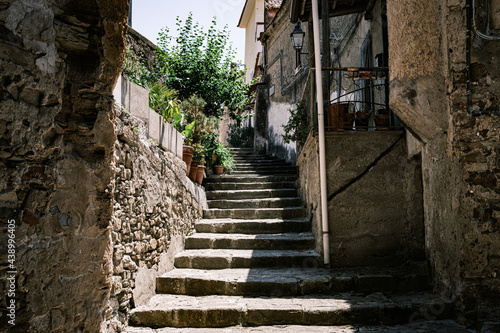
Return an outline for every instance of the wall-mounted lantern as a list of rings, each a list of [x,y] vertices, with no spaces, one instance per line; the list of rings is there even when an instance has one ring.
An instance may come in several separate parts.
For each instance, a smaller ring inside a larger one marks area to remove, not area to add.
[[[298,21],[295,26],[294,30],[290,35],[292,43],[293,46],[296,51],[296,68],[299,69],[301,68],[301,61],[300,56],[304,41],[305,33],[301,28],[300,23],[300,21]]]

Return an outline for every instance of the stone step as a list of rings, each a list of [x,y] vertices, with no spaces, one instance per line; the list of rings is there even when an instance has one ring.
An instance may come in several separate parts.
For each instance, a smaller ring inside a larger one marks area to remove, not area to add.
[[[236,166],[249,166],[247,165],[254,166],[267,166],[271,165],[284,166],[294,166],[284,160],[276,159],[269,159],[257,157],[236,157],[238,158],[233,158],[235,162]]]
[[[300,206],[302,203],[301,199],[297,197],[283,197],[279,198],[269,198],[253,199],[231,200],[208,200],[208,207],[211,209],[217,208],[224,209],[240,209],[244,208],[249,209],[274,208],[278,208],[293,207]]]
[[[286,168],[287,169],[283,169],[275,170],[277,169],[272,169],[264,170],[266,169],[254,170],[240,170],[236,169],[236,170],[232,172],[232,175],[269,175],[278,174],[283,175],[285,174],[294,175],[298,174],[296,169]]]
[[[238,148],[233,147],[229,148],[231,152],[231,153],[236,152],[249,152],[253,153],[254,149],[255,148]]]
[[[309,249],[314,247],[315,240],[311,232],[304,233],[293,233],[271,234],[261,234],[253,235],[249,234],[205,233],[197,233],[186,238],[185,249],[253,249],[257,250],[274,249],[278,250],[291,249]]]
[[[215,218],[215,219],[224,218],[228,218],[241,219],[245,218],[250,219],[273,219],[280,218],[284,219],[295,218],[299,218],[306,217],[306,211],[304,207],[298,207],[274,208],[263,208],[258,210],[254,209],[247,208],[243,209],[221,209],[217,208],[205,210],[203,213],[203,217],[206,219]]]
[[[280,269],[268,268],[207,270],[187,269],[176,269],[157,278],[156,288],[157,293],[182,294],[191,296],[218,295],[285,297],[294,296],[302,296],[314,294],[329,295],[352,291],[365,293],[382,292],[395,292],[424,291],[430,288],[428,275],[414,271],[405,267],[382,269],[376,268],[342,269],[329,270],[322,268],[286,268]]]
[[[228,190],[214,191],[207,191],[206,194],[208,200],[237,199],[251,199],[268,198],[291,197],[297,197],[297,190],[294,188],[289,188],[287,189],[265,189],[229,191]]]
[[[429,293],[421,293],[387,296],[381,293],[364,296],[345,294],[326,296],[305,296],[290,298],[266,297],[224,296],[215,295],[202,297],[181,295],[156,295],[145,305],[132,310],[130,314],[130,324],[138,326],[168,327],[213,327],[281,325],[387,325],[402,324],[419,320],[431,318],[435,320],[449,319],[454,313],[451,302]]]
[[[284,169],[289,169],[295,171],[297,170],[297,167],[288,165],[280,165],[282,166],[276,165],[265,166],[251,165],[241,165],[237,167],[236,166],[236,171],[275,171],[276,173],[277,168]]]
[[[295,181],[280,181],[276,182],[262,181],[260,182],[226,182],[222,183],[212,182],[208,182],[205,184],[205,188],[207,191],[228,190],[243,190],[266,189],[280,189],[295,188]]]
[[[279,159],[269,158],[268,156],[262,155],[232,155],[233,159],[237,162],[254,161],[285,161]]]
[[[214,233],[237,233],[254,234],[257,229],[262,234],[268,234],[290,232],[304,232],[311,231],[311,222],[306,218],[299,218],[297,219],[263,219],[259,220],[239,219],[209,219],[201,220],[195,223],[195,229],[197,232]]]
[[[286,161],[266,160],[260,160],[262,161],[252,162],[248,162],[240,161],[234,164],[238,167],[290,167],[294,167],[294,165],[284,162]]]
[[[290,182],[295,181],[297,177],[294,175],[268,175],[262,176],[258,175],[252,176],[254,175],[236,175],[230,174],[232,175],[212,175],[206,178],[206,182],[227,182],[246,183],[250,183],[255,182],[259,183],[264,182]]]
[[[318,326],[284,325],[249,327],[235,326],[223,328],[176,328],[170,327],[157,330],[156,329],[141,327],[127,327],[124,333],[265,333],[351,333],[355,332],[374,333],[477,333],[477,331],[468,328],[452,320],[435,320],[431,321],[423,321],[402,325],[387,326],[387,325],[354,326],[350,325],[344,326]]]
[[[233,249],[229,250],[225,249],[211,250],[203,249],[205,250],[186,250],[176,255],[175,260],[175,268],[213,269],[242,268],[276,267],[317,267],[321,256],[313,250],[235,250]]]

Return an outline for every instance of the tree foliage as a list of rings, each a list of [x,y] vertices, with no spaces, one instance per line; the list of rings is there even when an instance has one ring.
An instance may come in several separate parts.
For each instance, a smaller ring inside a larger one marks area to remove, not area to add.
[[[249,85],[245,83],[243,73],[234,62],[235,52],[228,40],[230,36],[226,25],[222,31],[216,30],[216,20],[214,19],[208,31],[204,31],[198,23],[193,21],[192,12],[184,22],[177,17],[177,25],[178,37],[169,36],[169,29],[164,27],[159,34],[158,43],[157,65],[154,71],[158,71],[154,75],[156,80],[162,80],[170,88],[178,91],[178,97],[182,100],[188,99],[192,94],[200,97],[206,102],[205,111],[207,115],[221,116],[225,105],[231,113],[242,108],[248,103],[249,98],[248,93]]]

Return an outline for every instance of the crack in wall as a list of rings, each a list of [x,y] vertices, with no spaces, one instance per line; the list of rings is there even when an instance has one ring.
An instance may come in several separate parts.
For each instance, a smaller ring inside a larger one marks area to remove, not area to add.
[[[393,143],[368,165],[364,171],[357,176],[352,179],[346,184],[341,187],[335,192],[328,196],[327,200],[329,202],[335,198],[336,196],[340,194],[360,180],[374,167],[386,156],[390,153],[406,134],[403,132],[394,143]]]

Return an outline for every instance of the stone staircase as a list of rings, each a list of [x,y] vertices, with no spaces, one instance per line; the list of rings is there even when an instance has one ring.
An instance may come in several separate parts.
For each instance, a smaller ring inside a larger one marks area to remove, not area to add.
[[[392,268],[322,269],[321,256],[314,250],[315,242],[306,213],[295,188],[296,168],[266,156],[255,155],[249,149],[232,149],[237,165],[234,174],[207,177],[206,187],[209,208],[204,214],[204,219],[195,224],[196,233],[186,239],[186,249],[175,257],[175,270],[157,278],[156,294],[147,305],[131,311],[129,332],[356,332],[354,327],[367,326],[366,332],[470,332],[463,327],[449,320],[453,314],[452,304],[429,292],[428,277],[425,264],[415,264]]]

